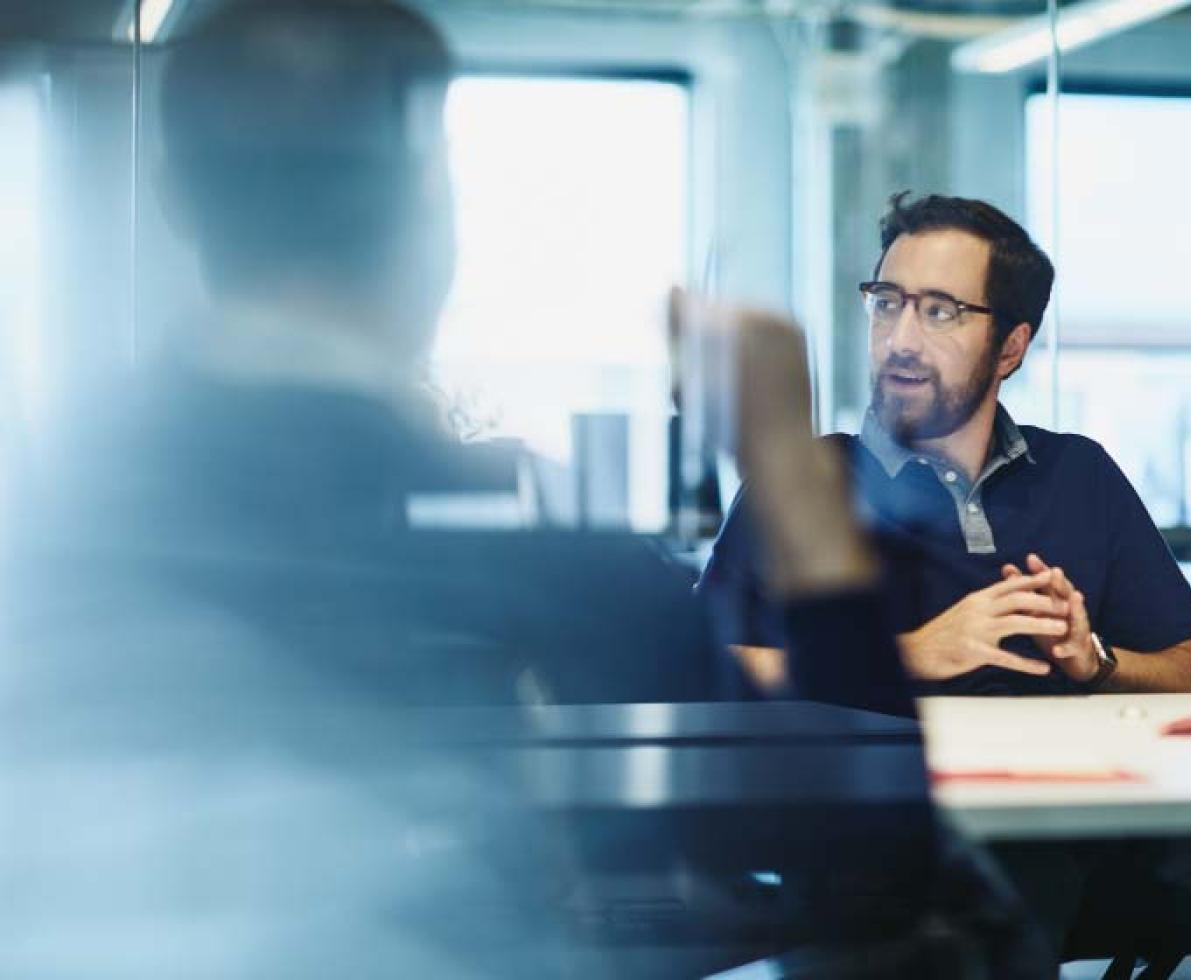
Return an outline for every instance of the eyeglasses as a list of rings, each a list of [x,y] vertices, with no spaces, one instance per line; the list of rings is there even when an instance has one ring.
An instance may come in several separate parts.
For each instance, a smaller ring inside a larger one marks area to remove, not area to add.
[[[860,283],[859,288],[864,297],[865,308],[874,327],[889,328],[896,322],[909,302],[914,304],[919,323],[929,331],[944,332],[959,325],[965,312],[995,315],[995,311],[988,307],[960,301],[945,293],[931,290],[918,293],[910,293],[893,283],[876,281]]]

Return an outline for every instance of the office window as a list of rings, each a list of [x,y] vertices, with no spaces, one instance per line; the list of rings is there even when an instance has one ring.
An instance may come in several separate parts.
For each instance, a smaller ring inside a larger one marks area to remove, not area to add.
[[[1191,520],[1191,319],[1182,291],[1191,263],[1191,239],[1180,230],[1191,226],[1191,198],[1186,193],[1185,161],[1191,152],[1191,98],[1093,94],[1061,95],[1059,138],[1059,225],[1055,255],[1060,287],[1061,337],[1059,371],[1059,420],[1062,428],[1083,433],[1101,442],[1122,466],[1160,526],[1187,525]],[[1051,224],[1052,199],[1050,115],[1043,95],[1026,102],[1028,221],[1046,248],[1056,241]],[[1027,361],[1018,393],[1048,391],[1048,366],[1037,350]]]
[[[637,529],[659,529],[666,519],[666,422],[669,411],[663,312],[667,288],[686,279],[688,168],[688,92],[681,84],[651,80],[470,76],[451,85],[447,114],[457,209],[458,269],[435,353],[437,382],[479,432],[519,438],[566,472],[572,463],[573,417],[588,414],[618,416],[625,459],[605,459],[602,465],[625,468],[629,522]]]

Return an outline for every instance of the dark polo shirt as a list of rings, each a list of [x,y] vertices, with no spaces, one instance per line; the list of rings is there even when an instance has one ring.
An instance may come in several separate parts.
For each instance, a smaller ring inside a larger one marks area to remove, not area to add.
[[[1191,638],[1191,589],[1133,488],[1101,446],[1085,437],[1015,425],[1004,408],[999,408],[989,460],[974,483],[946,461],[914,453],[894,443],[870,414],[860,436],[829,436],[849,458],[859,510],[873,532],[883,560],[889,620],[898,634],[916,629],[972,592],[999,581],[1006,561],[1022,566],[1031,551],[1063,569],[1085,596],[1093,628],[1111,644],[1136,651],[1156,651]],[[728,516],[698,587],[710,602],[720,642],[780,646],[785,642],[782,619],[765,594],[760,571],[759,544],[749,523],[743,490]],[[919,684],[922,694],[1073,694],[1081,689],[1056,668],[1044,678],[987,666],[949,681]],[[1011,637],[1002,646],[1024,655],[1044,659],[1030,638]]]

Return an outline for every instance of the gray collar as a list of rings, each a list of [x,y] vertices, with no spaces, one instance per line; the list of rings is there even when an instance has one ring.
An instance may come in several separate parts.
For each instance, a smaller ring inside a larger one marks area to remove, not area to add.
[[[891,479],[895,478],[908,462],[918,459],[923,459],[923,455],[897,443],[878,421],[870,406],[866,413],[860,436],[861,444],[875,456]],[[1031,463],[1035,463],[1025,438],[1005,408],[998,403],[994,425],[993,446],[984,469],[1005,464],[1023,456]]]

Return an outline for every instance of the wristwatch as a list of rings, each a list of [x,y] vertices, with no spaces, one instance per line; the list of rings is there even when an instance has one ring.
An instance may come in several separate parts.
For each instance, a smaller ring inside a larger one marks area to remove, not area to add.
[[[1085,688],[1090,692],[1095,692],[1103,688],[1118,666],[1118,661],[1111,646],[1102,640],[1100,636],[1094,632],[1089,635],[1097,657],[1098,667],[1096,674],[1085,683]]]

